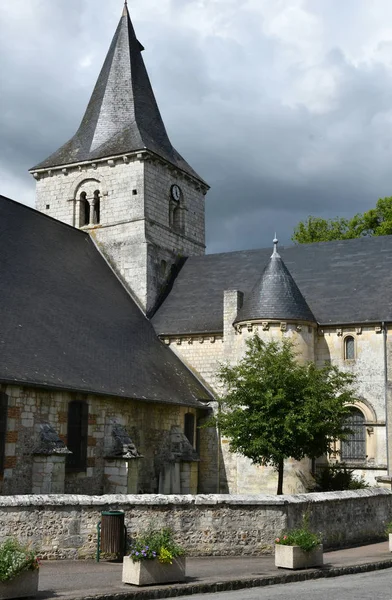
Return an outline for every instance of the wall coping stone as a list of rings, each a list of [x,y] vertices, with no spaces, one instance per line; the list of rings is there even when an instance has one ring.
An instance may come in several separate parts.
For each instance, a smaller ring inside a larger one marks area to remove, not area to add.
[[[238,506],[262,506],[318,503],[354,499],[363,497],[392,496],[392,491],[384,488],[368,488],[360,490],[301,494],[276,496],[270,495],[231,495],[227,494],[195,495],[166,495],[158,494],[126,495],[116,494],[97,496],[66,494],[59,494],[43,495],[39,494],[4,496],[0,496],[0,508],[39,506],[105,506],[110,505],[155,506],[194,505],[207,506],[225,505]]]

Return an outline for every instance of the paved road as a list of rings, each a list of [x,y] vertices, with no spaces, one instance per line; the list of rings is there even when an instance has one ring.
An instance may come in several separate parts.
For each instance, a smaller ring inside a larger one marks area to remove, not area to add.
[[[212,594],[206,594],[187,596],[183,596],[181,600],[392,600],[392,573],[390,569],[354,575],[331,578],[259,588]]]

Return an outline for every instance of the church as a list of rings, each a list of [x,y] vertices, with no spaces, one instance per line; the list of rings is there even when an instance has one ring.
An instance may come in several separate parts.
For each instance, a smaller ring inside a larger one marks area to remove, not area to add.
[[[36,182],[36,211],[0,195],[1,234],[0,383],[0,493],[4,495],[36,493],[123,494],[276,493],[276,473],[270,468],[253,466],[248,460],[228,451],[228,442],[212,427],[202,427],[222,390],[217,374],[221,362],[237,363],[245,353],[247,340],[256,333],[264,340],[292,338],[303,361],[328,362],[357,375],[357,402],[351,408],[349,423],[353,433],[332,458],[344,461],[371,484],[390,485],[392,445],[388,443],[392,416],[390,324],[392,320],[392,236],[387,236],[280,248],[276,239],[264,249],[205,255],[205,201],[209,186],[172,146],[160,114],[142,56],[143,47],[137,38],[126,5],[80,126],[71,140],[30,170]],[[309,462],[286,461],[285,493],[305,492],[311,481]]]

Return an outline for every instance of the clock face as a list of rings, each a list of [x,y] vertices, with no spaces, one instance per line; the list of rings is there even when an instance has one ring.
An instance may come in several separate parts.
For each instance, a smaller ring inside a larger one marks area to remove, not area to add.
[[[171,189],[171,193],[172,197],[175,201],[179,202],[179,201],[181,197],[181,190],[179,186],[175,184],[174,184]]]

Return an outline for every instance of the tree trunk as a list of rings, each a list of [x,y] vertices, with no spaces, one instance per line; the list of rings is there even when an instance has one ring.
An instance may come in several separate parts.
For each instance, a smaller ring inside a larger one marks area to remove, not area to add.
[[[282,495],[283,493],[283,483],[284,465],[284,461],[283,459],[279,461],[278,468],[278,480],[277,495]]]

